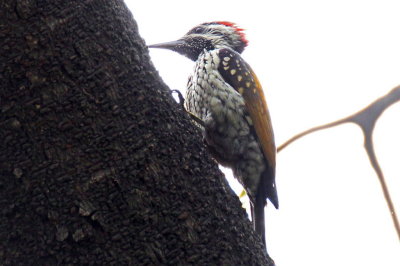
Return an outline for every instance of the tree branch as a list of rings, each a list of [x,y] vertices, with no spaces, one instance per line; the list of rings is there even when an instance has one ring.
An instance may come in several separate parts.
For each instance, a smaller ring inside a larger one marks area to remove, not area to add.
[[[376,122],[382,113],[393,104],[400,100],[400,86],[397,86],[384,96],[374,101],[370,105],[354,114],[327,124],[315,127],[307,130],[296,135],[278,147],[278,152],[280,151],[296,140],[309,134],[321,130],[326,129],[346,123],[354,123],[360,127],[364,136],[364,147],[369,158],[370,162],[376,173],[380,182],[383,192],[386,201],[392,218],[395,229],[400,241],[400,226],[393,203],[391,199],[390,193],[387,187],[384,175],[377,160],[373,145],[373,139],[372,141],[373,132]]]

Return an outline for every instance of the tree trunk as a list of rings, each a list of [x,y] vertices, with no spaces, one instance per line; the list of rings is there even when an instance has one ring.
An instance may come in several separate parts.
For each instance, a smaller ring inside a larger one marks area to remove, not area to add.
[[[221,173],[203,145],[201,133],[170,95],[170,91],[161,80],[150,61],[147,49],[137,30],[137,26],[122,0],[75,1],[57,0],[3,0],[0,4],[0,258],[1,265],[111,264],[150,265],[272,265],[272,260],[264,253],[260,239],[256,236],[238,199],[228,187]]]

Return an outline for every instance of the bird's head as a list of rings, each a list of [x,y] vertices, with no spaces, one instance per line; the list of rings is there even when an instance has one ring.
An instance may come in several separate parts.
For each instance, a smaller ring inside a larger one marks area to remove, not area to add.
[[[162,48],[172,50],[181,54],[195,61],[204,50],[212,50],[227,47],[232,49],[241,54],[248,43],[242,28],[237,27],[234,23],[223,21],[218,21],[214,22],[210,22],[201,24],[193,28],[181,38],[175,41],[147,46],[151,48]]]

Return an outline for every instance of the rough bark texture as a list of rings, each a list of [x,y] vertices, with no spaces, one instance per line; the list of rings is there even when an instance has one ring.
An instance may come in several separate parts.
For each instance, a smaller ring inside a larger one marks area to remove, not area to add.
[[[129,265],[268,265],[272,261],[265,256],[262,246],[237,198],[227,186],[222,175],[204,147],[201,134],[175,102],[151,64],[145,44],[139,36],[133,18],[121,0],[76,1],[4,0],[0,2],[0,241],[0,265],[108,264]]]

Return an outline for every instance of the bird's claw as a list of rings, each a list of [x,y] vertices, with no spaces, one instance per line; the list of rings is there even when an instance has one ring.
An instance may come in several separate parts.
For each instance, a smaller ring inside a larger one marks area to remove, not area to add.
[[[171,93],[177,93],[178,95],[179,103],[178,103],[181,107],[181,108],[185,109],[184,106],[184,98],[182,94],[179,90],[171,90]]]
[[[186,113],[188,113],[192,120],[193,120],[197,123],[203,127],[205,127],[205,123],[198,117],[190,112],[187,111],[184,107],[184,98],[182,94],[179,90],[171,90],[171,93],[177,93],[178,95],[179,103],[178,103],[184,111],[185,109]]]

